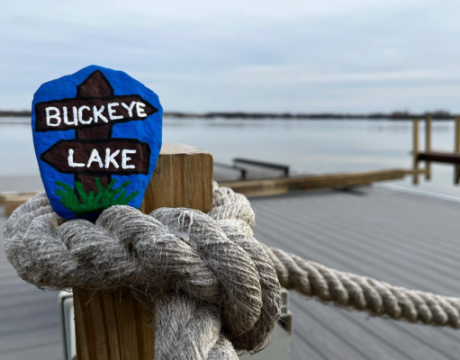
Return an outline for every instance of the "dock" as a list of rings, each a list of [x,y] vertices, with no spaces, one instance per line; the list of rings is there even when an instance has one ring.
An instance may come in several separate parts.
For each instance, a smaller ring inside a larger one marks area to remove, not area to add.
[[[256,214],[255,236],[259,241],[337,269],[365,275],[410,288],[435,292],[450,296],[460,296],[460,243],[459,236],[460,202],[452,201],[376,187],[364,187],[347,190],[318,190],[306,192],[295,191],[282,195],[250,198]],[[294,331],[291,347],[291,360],[458,360],[460,352],[460,331],[411,324],[378,318],[372,318],[365,314],[341,309],[290,293],[290,309],[294,316]],[[57,293],[39,290],[20,279],[6,259],[3,246],[3,233],[0,237],[0,359],[5,360],[22,360],[30,358],[53,360],[63,360],[63,353]],[[0,204],[0,228],[5,224],[4,206]]]
[[[432,119],[428,116],[425,120],[425,150],[419,150],[419,120],[413,120],[413,148],[412,152],[413,162],[412,174],[413,178],[413,184],[416,185],[419,183],[419,175],[425,174],[425,180],[431,180],[431,164],[434,163],[449,164],[453,165],[454,173],[454,185],[460,185],[460,118],[455,118],[454,143],[454,151],[452,152],[432,150],[431,146],[432,142]],[[424,163],[424,168],[420,170],[419,165],[420,163]]]

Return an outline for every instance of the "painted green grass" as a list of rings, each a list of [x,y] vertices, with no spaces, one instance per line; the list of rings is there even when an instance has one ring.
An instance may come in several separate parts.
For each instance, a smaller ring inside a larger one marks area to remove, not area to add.
[[[69,185],[60,181],[56,181],[56,185],[60,186],[62,189],[56,190],[55,194],[61,198],[60,200],[61,204],[79,216],[85,214],[100,211],[113,205],[126,205],[139,194],[139,191],[135,191],[128,195],[126,188],[130,183],[130,181],[126,181],[117,188],[114,188],[116,181],[114,178],[105,189],[98,178],[95,178],[97,188],[98,190],[96,195],[94,191],[86,192],[81,182],[74,182],[75,190]]]

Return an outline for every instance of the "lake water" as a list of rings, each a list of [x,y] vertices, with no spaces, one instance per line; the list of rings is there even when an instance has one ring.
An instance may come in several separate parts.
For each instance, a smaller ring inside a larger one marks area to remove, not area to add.
[[[212,152],[216,161],[230,163],[235,156],[290,165],[295,173],[309,172],[325,173],[347,171],[359,171],[392,168],[411,168],[412,125],[410,122],[350,120],[221,120],[187,119],[164,118],[163,138],[165,143],[185,143]],[[33,149],[30,120],[23,118],[0,118],[0,176],[17,175],[34,175],[39,173]],[[448,165],[432,165],[432,182],[426,182],[422,177],[418,189],[446,195],[460,196],[460,188],[453,185],[453,167]],[[452,151],[454,143],[454,122],[438,122],[433,124],[432,149]],[[410,177],[404,180],[391,182],[404,187],[412,187]],[[423,147],[423,134],[424,129],[422,124],[420,132]]]

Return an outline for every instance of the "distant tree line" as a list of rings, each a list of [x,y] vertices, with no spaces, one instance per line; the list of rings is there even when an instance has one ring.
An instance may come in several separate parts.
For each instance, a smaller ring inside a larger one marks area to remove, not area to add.
[[[320,119],[379,119],[402,120],[408,120],[425,118],[430,116],[434,119],[443,120],[453,119],[460,116],[459,114],[453,114],[447,111],[439,110],[420,113],[413,113],[406,111],[396,111],[389,113],[372,113],[368,114],[338,113],[272,113],[250,112],[217,112],[197,113],[175,112],[164,112],[164,117],[189,118],[197,118],[214,119],[218,118],[231,119]],[[31,117],[31,111],[0,111],[0,117]]]
[[[434,119],[445,120],[453,119],[460,116],[449,112],[440,110],[421,113],[413,113],[405,111],[397,111],[389,113],[372,113],[368,114],[340,113],[270,113],[248,112],[219,112],[197,113],[169,112],[165,112],[164,115],[167,116],[182,118],[202,118],[213,119],[217,118],[236,119],[246,118],[249,119],[330,119],[381,119],[404,120],[409,120],[431,116]]]
[[[0,109],[0,117],[29,117],[31,116],[31,112],[29,111],[1,111]]]

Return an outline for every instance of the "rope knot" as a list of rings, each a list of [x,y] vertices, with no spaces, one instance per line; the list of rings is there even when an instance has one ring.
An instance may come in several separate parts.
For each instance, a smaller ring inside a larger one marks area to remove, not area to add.
[[[218,221],[200,211],[180,208],[161,208],[153,211],[150,215],[168,227],[170,231],[188,241],[197,252],[200,258],[216,276],[223,289],[220,305],[222,309],[224,324],[224,330],[237,348],[247,350],[255,350],[261,346],[273,328],[280,314],[281,301],[279,284],[276,272],[270,259],[261,246],[255,239],[245,233],[246,227],[239,221],[222,220]]]
[[[260,244],[253,236],[254,214],[247,199],[227,188],[220,188],[214,183],[214,209],[207,214],[196,210],[180,208],[160,208],[147,215],[129,206],[115,206],[105,210],[94,224],[85,220],[65,221],[52,211],[45,193],[38,194],[14,211],[5,226],[5,249],[8,258],[22,278],[40,288],[57,289],[81,288],[107,290],[123,287],[133,288],[133,294],[146,307],[154,306],[156,326],[155,359],[238,359],[235,350],[257,351],[264,345],[280,314],[280,284],[309,297],[381,316],[434,325],[460,328],[460,299],[397,287],[381,281],[328,268],[320,264]]]
[[[155,345],[158,358],[181,358],[178,354],[200,350],[196,357],[204,359],[228,349],[255,351],[263,346],[279,318],[281,305],[280,286],[274,265],[261,244],[253,238],[251,228],[254,224],[254,214],[246,198],[233,193],[230,189],[215,188],[214,202],[217,206],[207,214],[197,210],[182,208],[160,208],[147,215],[129,206],[114,206],[105,210],[94,223],[81,219],[65,221],[53,212],[45,195],[39,194],[17,210],[9,220],[6,231],[8,257],[22,278],[41,288],[59,289],[78,288],[109,290],[124,286],[134,289],[133,294],[143,292],[142,303],[156,309],[157,330]],[[172,329],[171,318],[178,320]],[[236,354],[234,350],[227,354]]]

